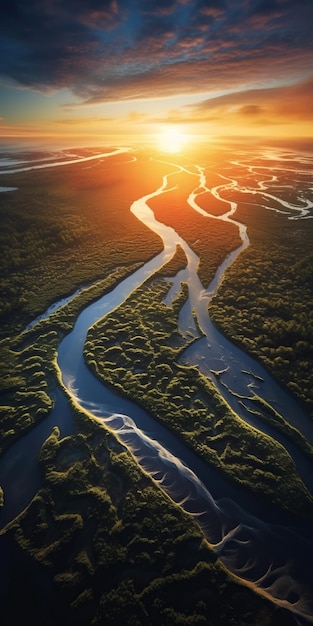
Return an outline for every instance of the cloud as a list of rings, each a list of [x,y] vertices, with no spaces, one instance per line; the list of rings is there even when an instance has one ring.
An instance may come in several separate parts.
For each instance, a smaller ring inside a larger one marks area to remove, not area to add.
[[[54,120],[55,124],[75,126],[86,125],[86,118],[62,118],[64,119],[58,119]],[[92,124],[93,123],[97,125],[101,123],[108,123],[112,124],[113,120],[113,118],[88,117],[87,120],[88,124]]]
[[[258,116],[265,112],[265,109],[259,105],[255,104],[248,104],[241,107],[240,111],[241,115],[248,116],[254,116],[252,117]]]
[[[205,100],[199,104],[186,106],[180,109],[180,121],[196,122],[200,123],[213,122],[238,124],[242,123],[246,126],[250,124],[254,126],[259,125],[263,126],[276,124],[280,125],[295,122],[313,122],[313,111],[312,107],[313,91],[313,78],[300,82],[294,85],[277,88],[264,89],[243,91]],[[173,122],[171,114],[167,120]]]
[[[1,16],[0,76],[23,87],[46,91],[68,88],[85,103],[168,96],[180,93],[208,93],[224,89],[246,88],[265,85],[276,79],[287,82],[310,71],[312,62],[313,40],[311,34],[313,7],[311,0],[257,0],[253,3],[248,0],[235,0],[230,3],[218,0],[151,0],[147,3],[130,0],[27,0],[8,0]]]

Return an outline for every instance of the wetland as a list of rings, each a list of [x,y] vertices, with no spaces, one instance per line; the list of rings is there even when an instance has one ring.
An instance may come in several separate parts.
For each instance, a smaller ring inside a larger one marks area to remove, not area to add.
[[[0,545],[3,554],[1,608],[6,623],[18,623],[13,600],[17,593],[33,623],[70,624],[118,624],[126,618],[133,624],[305,624],[313,622],[312,576],[309,564],[313,551],[311,533],[313,506],[311,477],[312,451],[312,262],[312,157],[294,154],[241,153],[236,161],[232,151],[193,155],[194,159],[170,163],[147,151],[89,149],[74,155],[54,155],[60,167],[33,166],[2,169],[0,178],[8,192],[0,193],[3,247],[1,281],[1,470],[2,500]]]

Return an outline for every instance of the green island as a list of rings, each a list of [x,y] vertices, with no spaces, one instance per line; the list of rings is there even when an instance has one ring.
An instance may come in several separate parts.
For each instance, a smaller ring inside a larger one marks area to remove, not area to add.
[[[1,624],[20,625],[20,613],[35,626],[87,625],[200,624],[211,626],[284,626],[294,623],[289,612],[259,595],[254,588],[229,573],[218,560],[197,523],[162,491],[156,482],[138,466],[132,455],[110,430],[69,400],[73,421],[73,434],[62,438],[56,426],[42,446],[38,465],[43,484],[27,507],[0,532],[0,543],[10,557],[7,567],[5,589],[0,598]],[[1,237],[4,252],[1,257],[0,426],[1,455],[51,412],[59,382],[55,353],[62,338],[71,330],[80,311],[161,250],[161,241],[128,211],[132,201],[158,187],[168,167],[149,161],[142,152],[135,161],[113,157],[88,169],[79,164],[60,169],[3,176],[3,184],[20,187],[16,193],[0,195]],[[102,379],[141,404],[193,447],[196,452],[231,479],[284,509],[312,518],[312,499],[283,448],[242,423],[221,400],[212,384],[193,367],[186,367],[179,359],[186,344],[177,328],[177,316],[186,296],[184,288],[170,308],[162,302],[169,287],[167,280],[186,264],[183,252],[178,248],[175,258],[122,305],[90,330],[84,356],[91,369]],[[198,215],[188,233],[181,233],[200,256],[200,276],[207,285],[223,257],[238,245],[238,237],[229,224],[215,230],[202,230],[204,221]],[[21,332],[30,321],[57,300],[83,287],[82,291],[60,309],[25,332]],[[297,431],[288,433],[309,456],[311,452]],[[205,243],[208,236],[214,249],[209,256]],[[262,333],[270,341],[272,328],[266,327]],[[222,305],[213,300],[215,318]],[[5,503],[5,494],[0,487],[0,506]],[[255,243],[250,250],[253,259],[257,248]],[[288,488],[284,486],[284,474],[288,473]],[[266,415],[266,407],[259,405],[258,410]],[[226,277],[219,296],[225,292]],[[306,300],[302,309],[308,313]]]

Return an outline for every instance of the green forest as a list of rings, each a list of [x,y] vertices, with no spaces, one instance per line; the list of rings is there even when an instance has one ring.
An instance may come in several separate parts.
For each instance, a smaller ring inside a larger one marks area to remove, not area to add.
[[[248,225],[250,245],[238,258],[225,274],[222,284],[209,307],[209,312],[213,321],[226,335],[260,360],[276,379],[296,395],[313,417],[313,375],[312,364],[313,342],[313,224],[311,219],[299,222],[288,220],[280,215],[248,203],[239,202],[236,214],[237,219]]]
[[[89,330],[85,344],[85,357],[89,365],[99,377],[126,395],[136,400],[151,414],[164,423],[202,457],[222,471],[232,480],[284,507],[298,513],[313,514],[313,499],[300,479],[293,463],[281,445],[247,425],[236,415],[220,397],[213,384],[194,367],[183,365],[180,358],[186,345],[177,326],[178,314],[185,297],[183,291],[170,308],[162,301],[168,290],[168,284],[159,278],[145,284],[137,290],[115,311],[98,322]],[[313,457],[313,450],[303,440],[303,448]],[[168,275],[165,266],[163,274]],[[288,474],[288,483],[284,478]]]

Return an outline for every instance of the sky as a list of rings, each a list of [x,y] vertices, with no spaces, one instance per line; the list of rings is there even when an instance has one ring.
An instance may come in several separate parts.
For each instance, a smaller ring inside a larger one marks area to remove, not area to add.
[[[0,139],[15,138],[42,138],[119,143],[120,139],[136,142],[164,136],[174,143],[189,135],[202,140],[223,137],[313,138],[313,0],[3,0],[0,27]]]

